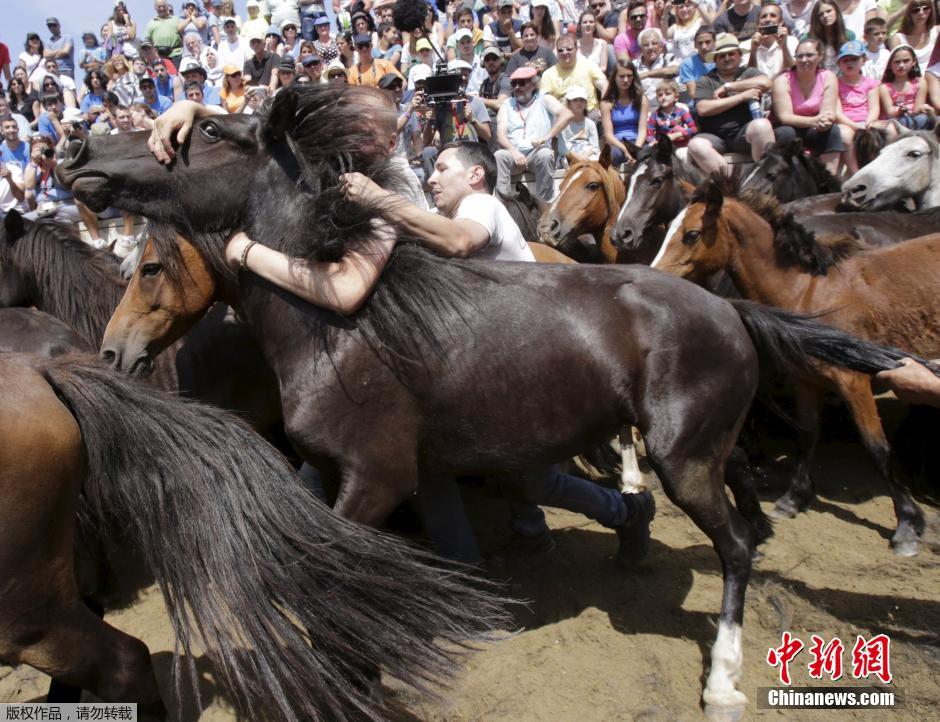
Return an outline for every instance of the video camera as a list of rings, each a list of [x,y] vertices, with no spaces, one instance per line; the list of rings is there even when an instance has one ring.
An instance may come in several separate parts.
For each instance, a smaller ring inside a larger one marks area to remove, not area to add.
[[[465,99],[463,88],[463,78],[461,73],[448,71],[446,63],[438,63],[433,74],[427,77],[424,91],[426,103],[432,107],[449,104]]]

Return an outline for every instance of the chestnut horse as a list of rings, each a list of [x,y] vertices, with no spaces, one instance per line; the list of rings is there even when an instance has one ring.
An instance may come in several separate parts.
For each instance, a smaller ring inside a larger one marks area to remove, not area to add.
[[[162,167],[149,155],[144,134],[120,134],[73,144],[58,174],[93,209],[112,205],[185,230],[220,295],[233,303],[258,340],[280,381],[288,437],[301,455],[341,486],[334,512],[347,518],[378,525],[398,503],[441,476],[521,472],[561,461],[606,441],[626,425],[638,426],[664,491],[710,539],[721,560],[724,586],[718,632],[703,696],[707,704],[739,708],[746,700],[736,688],[741,671],[741,628],[755,532],[725,495],[725,466],[753,397],[759,371],[758,350],[800,369],[812,357],[870,372],[896,367],[899,356],[813,322],[758,305],[721,300],[694,285],[642,266],[511,263],[440,259],[401,238],[367,303],[346,319],[304,302],[249,273],[235,273],[223,260],[224,241],[233,228],[296,258],[333,259],[371,238],[382,209],[349,202],[338,191],[338,174],[353,169],[369,174],[381,184],[401,182],[380,158],[367,151],[381,94],[365,87],[292,87],[281,90],[263,114],[215,116],[198,121],[172,167]],[[101,351],[116,369],[132,368],[139,356],[154,353],[148,337],[132,333],[133,318],[115,315]],[[140,274],[184,284],[178,233],[155,233],[159,261],[139,268]]]
[[[92,357],[65,356],[54,359],[18,354],[1,354],[0,371],[0,578],[16,582],[0,584],[0,659],[10,664],[27,664],[51,675],[56,682],[87,689],[106,702],[136,702],[142,720],[163,719],[166,713],[146,645],[105,622],[84,605],[75,571],[74,541],[79,537],[138,551],[159,584],[183,659],[174,659],[174,686],[183,670],[195,686],[195,659],[204,654],[213,668],[214,679],[247,718],[262,709],[275,720],[381,718],[383,705],[369,690],[369,670],[381,667],[418,689],[428,688],[456,669],[460,647],[503,621],[496,598],[460,573],[442,572],[434,559],[389,536],[340,519],[308,493],[290,465],[244,424],[225,412],[171,395],[109,370]]]
[[[580,236],[589,234],[594,237],[600,261],[607,263],[626,262],[627,255],[619,253],[610,241],[610,232],[626,193],[624,183],[618,170],[612,166],[609,147],[605,147],[598,161],[576,160],[570,156],[570,164],[560,185],[558,196],[546,210],[539,222],[539,241],[563,251],[574,246]]]
[[[828,323],[862,337],[929,358],[940,357],[940,233],[885,248],[849,253],[850,249],[823,245],[769,196],[740,192],[734,180],[714,178],[692,198],[692,204],[681,214],[653,266],[697,282],[720,269],[726,271],[743,297],[802,313],[823,315]],[[891,543],[899,555],[915,555],[924,526],[924,516],[896,476],[868,377],[843,369],[822,366],[816,373],[802,375],[797,394],[798,415],[802,425],[800,463],[788,493],[776,503],[778,512],[792,516],[807,507],[814,495],[809,469],[817,439],[823,392],[829,387],[842,397],[893,498],[898,524]]]

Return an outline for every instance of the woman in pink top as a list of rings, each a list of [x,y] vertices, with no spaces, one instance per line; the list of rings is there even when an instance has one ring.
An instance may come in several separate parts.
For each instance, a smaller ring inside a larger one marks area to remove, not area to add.
[[[821,43],[816,38],[807,38],[798,44],[795,55],[795,68],[774,78],[772,90],[773,111],[777,125],[775,132],[777,140],[789,140],[801,136],[805,147],[817,154],[830,172],[836,174],[844,147],[841,134],[835,122],[838,93],[836,77],[829,71],[819,69],[823,50]]]
[[[855,131],[873,127],[881,129],[877,124],[882,122],[877,120],[879,110],[878,81],[873,78],[862,75],[862,67],[866,58],[865,45],[858,41],[849,41],[842,46],[838,55],[839,79],[836,118],[846,151],[843,156],[847,170],[850,175],[858,171],[858,164],[854,145]],[[870,117],[873,111],[874,117]]]
[[[893,119],[905,127],[913,129],[931,129],[935,122],[935,115],[931,106],[927,104],[927,84],[921,81],[921,71],[913,49],[907,45],[899,45],[893,49],[887,63],[879,90],[881,113],[881,119]],[[897,135],[893,124],[888,124],[887,129],[889,140]]]

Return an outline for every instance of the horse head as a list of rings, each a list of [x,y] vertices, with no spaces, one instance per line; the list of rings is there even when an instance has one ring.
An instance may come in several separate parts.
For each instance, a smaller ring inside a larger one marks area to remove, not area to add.
[[[605,251],[603,244],[609,246],[607,233],[613,217],[622,202],[624,195],[624,185],[616,169],[612,168],[609,147],[605,147],[598,161],[579,160],[569,155],[569,167],[561,183],[558,196],[543,214],[539,224],[539,240],[548,245],[563,250],[575,242],[580,235],[589,234],[594,236],[606,260],[614,263],[616,259],[616,250],[610,247]]]
[[[727,179],[713,175],[694,195],[690,204],[674,219],[667,232],[663,246],[651,265],[654,267],[695,282],[702,282],[710,275],[726,267],[729,259],[728,245],[721,238],[719,223],[724,205]]]
[[[637,251],[647,234],[656,226],[670,222],[680,210],[692,189],[681,177],[681,162],[676,158],[671,140],[662,134],[657,137],[657,144],[643,148],[639,155],[637,164],[630,178],[625,201],[620,209],[610,235],[613,246],[621,251]]]
[[[745,178],[742,185],[742,190],[749,190],[774,196],[782,202],[788,202],[812,194],[816,185],[808,165],[810,161],[803,153],[803,141],[800,137],[789,140],[783,140],[767,145],[762,156]]]
[[[154,368],[154,359],[166,348],[180,338],[204,315],[217,299],[217,284],[203,254],[186,238],[164,227],[153,231],[146,243],[136,270],[106,329],[101,349],[101,356],[117,370],[140,376],[150,375]]]
[[[940,126],[933,132],[904,130],[897,139],[885,146],[873,161],[861,169],[843,184],[842,204],[853,210],[879,210],[893,207],[898,202],[908,198],[914,198],[919,209],[940,205]]]

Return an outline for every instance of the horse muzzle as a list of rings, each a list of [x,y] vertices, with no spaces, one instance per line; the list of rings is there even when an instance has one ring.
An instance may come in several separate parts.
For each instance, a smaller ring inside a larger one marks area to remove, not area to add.
[[[106,347],[101,350],[100,355],[103,361],[109,365],[112,370],[126,374],[132,377],[143,379],[148,377],[153,373],[155,365],[153,357],[146,351],[140,354],[125,355],[116,347]]]
[[[551,214],[539,220],[538,228],[539,238],[540,242],[557,249],[565,245],[567,233],[563,223],[559,219],[554,217]]]
[[[841,199],[841,205],[850,209],[857,210],[861,210],[872,204],[872,200],[868,196],[869,187],[863,183],[854,183],[849,187],[843,188]]]

